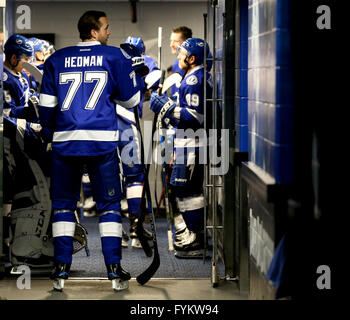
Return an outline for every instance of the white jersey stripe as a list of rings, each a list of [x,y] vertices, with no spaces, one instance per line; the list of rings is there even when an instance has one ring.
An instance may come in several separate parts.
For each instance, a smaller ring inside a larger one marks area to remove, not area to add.
[[[57,97],[55,96],[50,95],[41,93],[39,99],[39,105],[45,107],[53,108],[57,106],[58,102]]]
[[[126,119],[135,123],[135,116],[133,112],[125,108],[120,105],[117,104],[116,107],[116,111],[118,115]]]
[[[118,141],[119,137],[119,132],[117,131],[95,130],[73,130],[71,131],[67,131],[55,132],[53,136],[53,142],[77,141],[79,140],[82,141],[98,141],[111,142]]]
[[[177,198],[177,202],[180,213],[181,212],[189,211],[204,208],[205,204],[205,200],[203,195],[198,196],[183,198]]]
[[[126,108],[132,108],[139,104],[140,102],[140,91],[139,91],[133,95],[129,100],[125,101],[118,100],[114,100],[114,102]]]
[[[185,110],[189,113],[201,124],[203,123],[204,119],[204,115],[199,113],[195,110],[190,108],[185,108]]]

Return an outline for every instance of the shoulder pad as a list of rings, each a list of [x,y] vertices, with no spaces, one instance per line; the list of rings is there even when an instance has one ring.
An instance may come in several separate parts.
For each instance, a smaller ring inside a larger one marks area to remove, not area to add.
[[[198,79],[195,75],[191,75],[187,78],[186,79],[186,84],[190,85],[194,85],[198,83]]]

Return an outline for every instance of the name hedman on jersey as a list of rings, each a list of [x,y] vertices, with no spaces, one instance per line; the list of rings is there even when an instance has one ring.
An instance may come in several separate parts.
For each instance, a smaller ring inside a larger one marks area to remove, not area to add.
[[[103,60],[103,56],[97,56],[91,55],[93,56],[87,56],[69,57],[65,57],[65,68],[76,67],[83,67],[98,66],[102,66]]]

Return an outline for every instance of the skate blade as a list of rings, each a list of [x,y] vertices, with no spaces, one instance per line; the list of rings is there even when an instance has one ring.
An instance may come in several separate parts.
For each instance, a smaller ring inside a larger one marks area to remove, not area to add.
[[[62,292],[64,287],[64,279],[55,279],[53,282],[53,289],[56,291]]]
[[[127,280],[124,281],[119,278],[117,279],[113,279],[112,282],[112,287],[114,290],[115,291],[119,291],[123,290],[128,289],[129,285]]]
[[[193,251],[186,252],[184,251],[175,251],[174,255],[175,255],[176,258],[183,259],[202,259],[204,256],[204,250],[195,250]],[[207,254],[206,253],[206,258],[209,257],[211,257]]]

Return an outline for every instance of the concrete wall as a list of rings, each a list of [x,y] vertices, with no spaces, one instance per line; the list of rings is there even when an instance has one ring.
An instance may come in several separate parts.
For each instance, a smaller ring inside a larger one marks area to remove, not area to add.
[[[77,21],[84,11],[93,9],[105,11],[109,19],[111,32],[109,44],[119,46],[120,43],[124,42],[127,36],[141,36],[145,42],[146,48],[146,53],[152,57],[157,58],[157,36],[159,26],[163,27],[162,69],[173,63],[175,57],[171,53],[169,45],[169,39],[172,28],[181,25],[186,25],[192,29],[194,36],[199,37],[203,37],[203,15],[207,10],[207,6],[206,2],[198,1],[174,2],[154,1],[156,2],[142,1],[137,3],[137,23],[131,23],[130,10],[130,4],[127,2],[103,1],[86,2],[76,1],[38,1],[16,1],[16,7],[22,4],[28,5],[31,11],[31,30],[23,30],[15,29],[19,33],[55,33],[55,44],[58,49],[70,45],[76,44],[79,40],[77,28]],[[21,15],[17,14],[14,18],[15,20]]]

